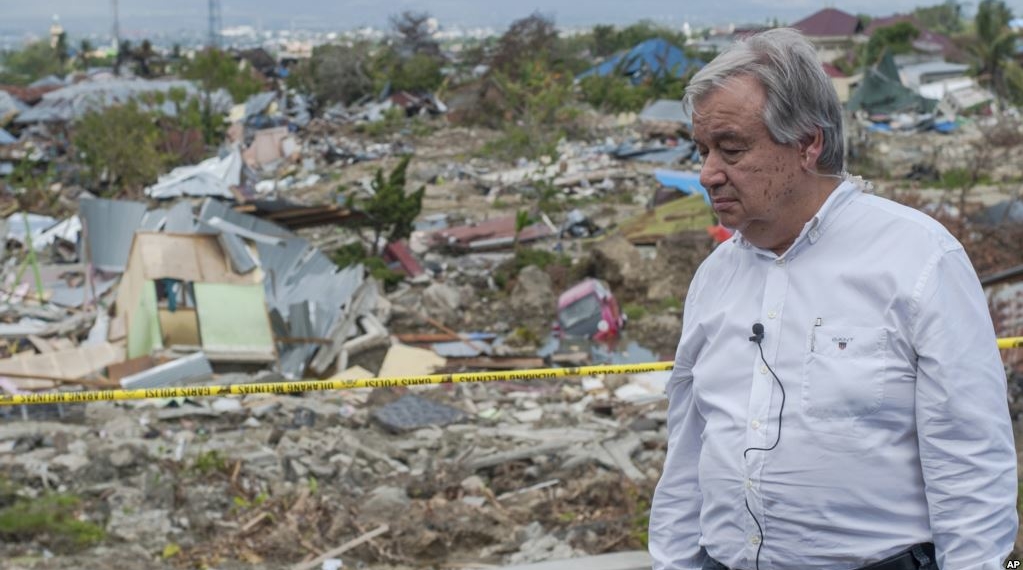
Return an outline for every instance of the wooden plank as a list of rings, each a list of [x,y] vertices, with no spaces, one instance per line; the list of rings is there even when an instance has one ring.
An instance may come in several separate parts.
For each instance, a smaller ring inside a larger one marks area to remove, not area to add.
[[[72,350],[35,355],[27,357],[0,360],[0,375],[22,378],[38,378],[50,380],[78,380],[97,373],[111,364],[123,361],[125,357],[124,349],[108,343],[98,345],[84,346]]]
[[[151,355],[146,355],[140,357],[109,365],[107,369],[108,376],[111,381],[117,383],[124,377],[144,371],[157,366],[157,362]]]
[[[498,370],[544,368],[544,362],[542,358],[524,357],[482,357],[462,358],[447,358],[447,369],[458,368],[456,367],[491,369]]]
[[[162,339],[165,346],[176,344],[200,344],[199,327],[198,318],[194,309],[188,308],[179,308],[173,312],[166,309],[159,309],[159,321]]]

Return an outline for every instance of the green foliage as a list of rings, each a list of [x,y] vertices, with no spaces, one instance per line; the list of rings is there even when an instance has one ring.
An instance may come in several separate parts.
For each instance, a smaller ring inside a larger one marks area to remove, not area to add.
[[[912,50],[912,42],[919,36],[920,32],[914,25],[906,21],[879,28],[872,34],[866,46],[863,62],[868,66],[876,63],[886,48],[893,54],[907,53]]]
[[[580,88],[583,100],[598,109],[615,113],[641,110],[649,99],[650,95],[647,90],[637,86],[633,86],[627,78],[613,75],[603,77],[592,75],[581,79]]]
[[[501,158],[512,159],[524,156],[530,158],[553,154],[558,141],[566,135],[566,131],[578,116],[578,110],[570,105],[574,98],[571,76],[552,70],[542,58],[522,64],[518,76],[508,76],[498,72],[494,74],[494,79],[505,97],[499,111],[508,123],[503,137],[485,147],[483,151],[495,154]]]
[[[622,309],[623,312],[629,320],[639,320],[647,314],[646,308],[640,305],[626,304]]]
[[[389,242],[409,237],[413,229],[413,222],[420,212],[425,191],[425,185],[410,194],[405,191],[406,174],[412,155],[406,155],[389,175],[385,177],[382,168],[378,169],[371,186],[374,193],[372,197],[355,202],[355,207],[364,214],[365,219],[356,223],[356,228],[360,230],[366,229],[370,231],[371,257],[377,257],[381,238],[385,238]]]
[[[374,79],[374,91],[380,91],[389,83],[392,89],[396,91],[407,91],[415,93],[423,93],[435,91],[443,82],[443,76],[441,72],[444,62],[438,55],[420,53],[404,56],[396,49],[391,46],[381,50],[374,59],[372,66]]]
[[[619,30],[609,25],[597,25],[592,29],[589,38],[593,55],[600,57],[606,57],[631,48],[644,41],[656,38],[662,38],[680,48],[686,44],[687,38],[679,31],[647,20],[638,22]]]
[[[227,462],[225,457],[217,450],[210,450],[197,455],[193,463],[192,468],[195,472],[203,476],[226,471],[227,467]]]
[[[1016,101],[1023,100],[1023,72],[1013,67],[1015,47],[1017,38],[1008,25],[1013,16],[1011,11],[1003,0],[983,0],[979,3],[974,22],[975,37],[969,44],[967,48],[973,60],[980,82],[993,90],[998,96]]]
[[[104,179],[110,184],[104,196],[116,195],[120,189],[137,190],[154,181],[163,170],[167,158],[157,150],[160,137],[160,131],[152,114],[142,110],[136,102],[130,101],[126,104],[112,106],[102,110],[88,112],[74,125],[73,142],[88,169],[94,183],[98,184]]]
[[[383,118],[379,121],[363,123],[357,126],[356,130],[365,134],[373,138],[378,138],[396,133],[405,128],[409,121],[405,111],[399,107],[393,107],[383,112]]]
[[[922,26],[933,31],[944,34],[953,34],[960,33],[963,29],[962,12],[962,5],[955,0],[946,0],[945,2],[931,6],[917,7],[912,14]]]
[[[74,551],[101,542],[105,536],[104,530],[99,526],[91,522],[79,520],[81,502],[79,498],[66,494],[46,494],[34,499],[17,498],[0,510],[0,541],[31,541],[42,542],[51,548],[62,551]]]
[[[64,67],[58,51],[51,47],[48,41],[42,40],[28,45],[24,49],[4,54],[0,61],[0,83],[5,83],[17,85],[26,85],[48,75],[55,74],[62,74]]]
[[[385,261],[379,257],[370,257],[362,243],[354,242],[343,246],[334,251],[331,257],[335,264],[342,268],[348,267],[358,263],[362,263],[370,275],[382,284],[386,290],[392,290],[405,279],[404,272],[390,269]]]
[[[677,311],[682,309],[683,303],[681,299],[677,297],[664,297],[658,304],[658,310],[662,312],[669,311]]]
[[[343,45],[327,45],[317,46],[309,59],[300,63],[289,76],[288,81],[289,86],[314,95],[319,102],[327,104],[339,102],[348,105],[368,96],[375,94],[374,80],[369,71],[373,65],[370,53],[370,43],[360,42],[351,46]]]
[[[239,65],[230,54],[216,49],[207,49],[197,54],[192,61],[188,63],[182,71],[182,76],[187,79],[198,81],[207,94],[222,88],[228,92],[236,103],[242,103],[251,96],[261,91],[262,87],[258,79],[252,74],[251,70],[242,70]]]

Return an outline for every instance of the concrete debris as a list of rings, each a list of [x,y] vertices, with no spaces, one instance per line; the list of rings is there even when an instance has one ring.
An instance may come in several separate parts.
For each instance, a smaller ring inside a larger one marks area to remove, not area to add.
[[[373,417],[388,429],[396,432],[414,430],[429,426],[442,426],[463,420],[467,416],[461,410],[410,394],[409,394],[373,412]]]
[[[456,87],[447,103],[429,95],[391,90],[345,107],[278,86],[233,107],[213,95],[215,111],[230,122],[221,148],[207,147],[198,130],[179,138],[199,150],[156,179],[128,189],[112,181],[88,181],[65,127],[83,112],[135,98],[147,109],[174,112],[163,94],[181,86],[189,97],[199,93],[191,82],[118,79],[103,70],[76,82],[57,79],[29,89],[0,90],[0,232],[6,237],[0,268],[0,391],[6,394],[119,387],[150,390],[179,385],[214,387],[215,397],[0,408],[0,493],[38,501],[48,489],[76,497],[73,520],[101,527],[110,539],[89,547],[81,559],[55,552],[51,536],[3,541],[0,556],[29,568],[85,568],[94,557],[104,567],[206,567],[237,563],[249,568],[447,567],[631,569],[650,565],[643,552],[586,556],[618,549],[641,549],[642,520],[664,459],[667,437],[666,373],[501,382],[430,384],[288,394],[230,396],[227,385],[324,379],[373,379],[671,359],[679,336],[686,288],[701,261],[732,235],[716,221],[698,177],[699,157],[684,110],[677,101],[656,101],[637,114],[583,113],[585,140],[563,138],[546,155],[498,160],[489,150],[503,148],[506,132],[447,123],[466,109]],[[958,76],[962,66],[913,67],[912,94],[942,98],[927,112],[856,113],[847,117],[849,158],[878,170],[878,193],[913,193],[927,210],[963,221],[964,236],[982,235],[1014,244],[1023,135],[1017,114]],[[424,188],[421,209],[398,239],[368,226],[374,219],[363,209],[378,171],[384,178],[407,153],[406,189]],[[994,320],[1006,337],[1020,334],[1015,286],[990,297],[1005,314]],[[296,69],[251,49],[237,56],[273,82]],[[1019,418],[1023,387],[1019,356],[1011,360],[1010,395]],[[1023,263],[1009,246],[981,257],[1001,270]],[[968,194],[949,189],[960,175],[982,172]]]

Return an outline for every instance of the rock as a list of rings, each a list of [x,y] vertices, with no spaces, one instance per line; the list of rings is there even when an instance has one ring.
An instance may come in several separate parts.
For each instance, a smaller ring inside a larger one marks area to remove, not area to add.
[[[446,324],[456,324],[459,319],[459,310],[462,305],[462,294],[458,289],[442,283],[434,283],[423,291],[421,298],[421,309],[429,316]]]
[[[647,293],[650,262],[643,258],[639,250],[622,236],[615,236],[601,241],[592,249],[588,265],[588,274],[607,282],[613,292],[621,304],[625,298],[644,297]]]
[[[473,474],[461,481],[460,485],[462,489],[468,493],[481,493],[486,487],[486,485],[482,478]]]
[[[646,298],[651,301],[661,301],[665,299],[681,300],[685,294],[697,268],[713,249],[713,240],[705,231],[693,231],[679,233],[668,236],[658,242],[656,249],[656,257],[652,263],[651,276]]]
[[[136,465],[136,454],[134,450],[126,446],[119,448],[110,454],[108,458],[112,466],[118,469],[127,468]]]
[[[405,510],[411,502],[404,489],[390,486],[381,486],[372,490],[362,502],[361,507],[362,512],[372,516],[389,517],[397,514]]]
[[[516,314],[526,318],[537,318],[550,319],[553,315],[556,308],[556,299],[550,276],[543,270],[533,265],[528,265],[520,271],[510,297],[510,303]]]

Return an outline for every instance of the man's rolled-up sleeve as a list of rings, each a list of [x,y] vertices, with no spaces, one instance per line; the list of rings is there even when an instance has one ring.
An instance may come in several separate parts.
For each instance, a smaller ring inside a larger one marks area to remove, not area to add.
[[[1019,523],[1016,511],[1017,478],[1012,426],[1008,410],[1005,373],[999,353],[987,303],[971,263],[962,249],[951,249],[936,257],[917,288],[917,312],[910,332],[918,358],[916,393],[916,416],[921,460],[932,529],[939,565],[944,570],[993,570],[1002,568],[1003,559],[1011,552]]]

